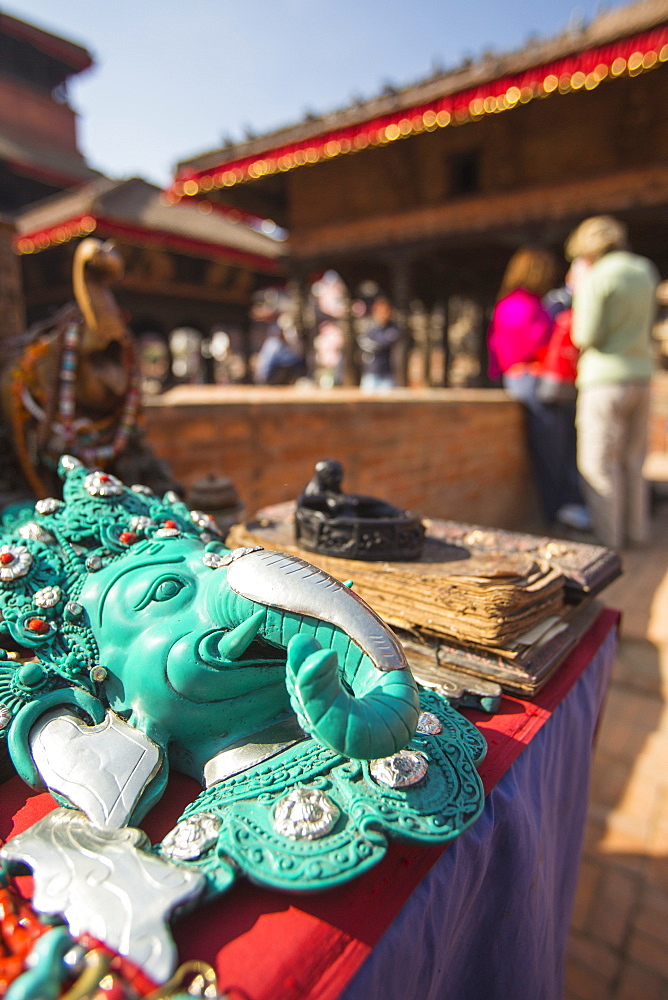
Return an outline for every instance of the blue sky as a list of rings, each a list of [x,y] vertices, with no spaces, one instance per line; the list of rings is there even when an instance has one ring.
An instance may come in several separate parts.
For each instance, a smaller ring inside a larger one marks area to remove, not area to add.
[[[162,185],[170,180],[175,162],[221,146],[225,135],[239,141],[248,128],[259,134],[300,120],[306,112],[323,113],[346,105],[355,97],[370,98],[387,83],[403,86],[429,75],[437,65],[447,69],[488,49],[501,53],[521,47],[531,36],[552,37],[576,21],[589,21],[605,6],[597,0],[436,0],[56,0],[9,0],[2,10],[86,46],[97,65],[71,82],[70,102],[80,114],[80,145],[91,165],[116,178],[139,175]],[[610,0],[608,8],[624,6],[624,0]]]

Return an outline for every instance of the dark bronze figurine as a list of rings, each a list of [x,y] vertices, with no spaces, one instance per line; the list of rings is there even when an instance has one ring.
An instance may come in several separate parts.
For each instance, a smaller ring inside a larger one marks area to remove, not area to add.
[[[323,459],[316,463],[313,475],[297,502],[295,521],[296,541],[305,549],[327,555],[361,560],[410,561],[419,559],[422,552],[425,530],[419,517],[375,497],[345,493],[342,488],[343,470],[341,463],[334,459]]]

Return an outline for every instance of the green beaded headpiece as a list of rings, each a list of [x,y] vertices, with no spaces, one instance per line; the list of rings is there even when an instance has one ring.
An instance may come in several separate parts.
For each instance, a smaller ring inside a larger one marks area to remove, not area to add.
[[[155,539],[178,536],[197,537],[214,549],[220,548],[219,531],[211,516],[199,511],[192,511],[171,492],[160,499],[144,486],[125,487],[114,475],[86,469],[75,457],[63,456],[58,471],[64,480],[63,501],[51,497],[37,502],[32,511],[24,510],[22,516],[7,517],[0,533],[0,630],[27,655],[18,656],[0,648],[0,734],[4,734],[21,707],[63,687],[75,687],[93,696],[107,674],[99,661],[97,645],[85,610],[77,600],[89,575]]]

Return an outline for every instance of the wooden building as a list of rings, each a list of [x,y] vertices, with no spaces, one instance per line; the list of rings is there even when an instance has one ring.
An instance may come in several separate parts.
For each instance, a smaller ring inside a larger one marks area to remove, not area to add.
[[[0,211],[9,212],[58,191],[78,185],[100,175],[89,167],[78,147],[76,113],[67,102],[67,82],[73,76],[93,66],[91,55],[85,48],[4,13],[0,13]]]
[[[25,328],[25,311],[19,262],[13,249],[13,239],[15,231],[13,223],[8,217],[0,214],[0,343],[14,338],[20,335]]]
[[[261,288],[283,280],[282,243],[250,227],[249,219],[236,210],[224,213],[205,205],[167,205],[159,188],[139,178],[122,181],[100,178],[91,183],[34,204],[18,215],[15,248],[22,258],[26,306],[29,322],[40,321],[72,298],[72,259],[76,242],[89,234],[105,240],[113,239],[125,261],[125,276],[114,292],[134,333],[154,348],[156,339],[166,344],[174,330],[188,331],[206,345],[218,330],[231,337],[231,352],[242,359],[237,363],[235,380],[245,377],[243,363],[248,353],[249,312],[254,293]],[[193,380],[215,381],[205,374]]]
[[[612,213],[628,224],[633,248],[653,259],[664,277],[668,275],[668,10],[665,0],[647,0],[604,13],[590,24],[504,56],[487,55],[479,61],[354,106],[180,163],[171,194],[176,199],[223,204],[270,218],[289,230],[290,269],[306,291],[313,274],[332,267],[352,289],[369,278],[389,293],[403,314],[417,298],[429,310],[461,300],[476,303],[481,330],[495,297],[506,262],[517,246],[532,241],[562,254],[565,237],[578,222],[591,214]],[[425,343],[425,379],[434,382]]]

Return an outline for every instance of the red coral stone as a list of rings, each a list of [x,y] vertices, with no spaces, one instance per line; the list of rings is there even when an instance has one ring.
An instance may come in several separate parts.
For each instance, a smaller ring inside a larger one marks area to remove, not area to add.
[[[15,560],[15,556],[10,552],[3,552],[0,556],[0,564],[5,565],[11,564]]]
[[[108,474],[102,473],[98,476],[99,482],[105,483],[109,481],[110,480],[110,476]]]
[[[46,634],[49,630],[49,626],[48,622],[41,618],[34,617],[27,620],[26,625],[27,629],[38,634]]]
[[[177,523],[173,520],[166,520],[162,523],[164,528],[173,529],[177,529],[178,527]]]
[[[119,536],[119,541],[124,544],[129,546],[133,544],[137,540],[137,536],[135,532],[127,530],[128,531],[122,531]]]

